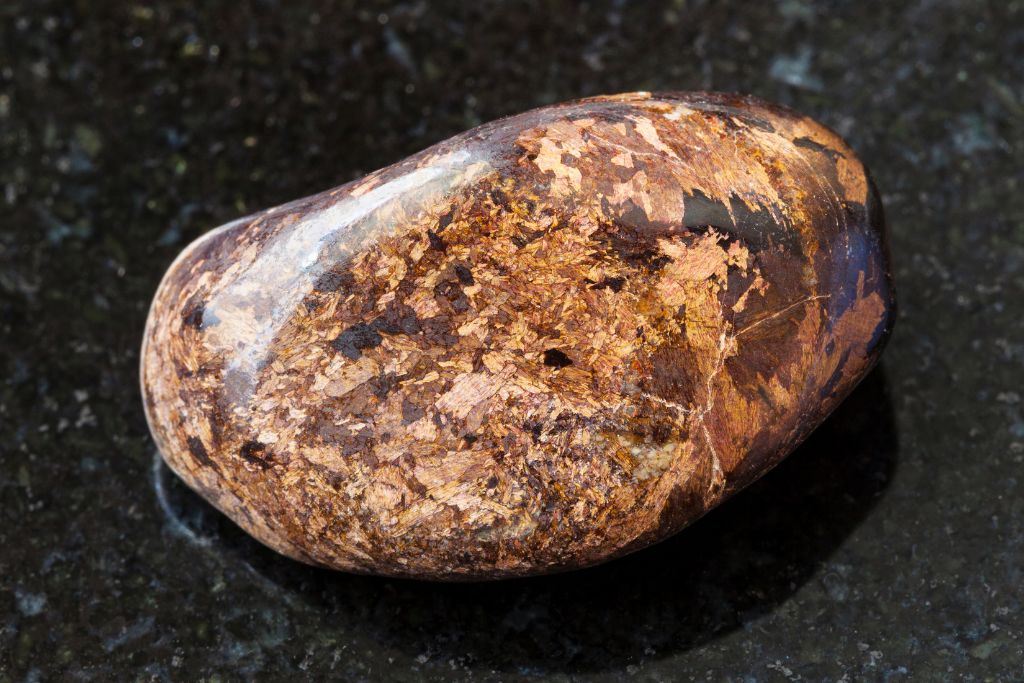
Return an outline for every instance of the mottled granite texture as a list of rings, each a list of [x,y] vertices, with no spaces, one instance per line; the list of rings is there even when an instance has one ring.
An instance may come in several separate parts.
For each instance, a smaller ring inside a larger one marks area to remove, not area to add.
[[[0,680],[171,680],[338,676],[356,680],[871,680],[1019,680],[1024,674],[1022,602],[1024,417],[1024,206],[1019,161],[1024,152],[1024,6],[1019,2],[659,3],[346,3],[329,10],[308,4],[78,3],[12,0],[0,7],[0,433]],[[584,573],[490,585],[441,585],[356,577],[304,568],[265,550],[182,487],[156,460],[135,384],[145,308],[163,271],[185,243],[215,224],[364,174],[483,121],[543,104],[603,92],[700,88],[745,91],[792,106],[839,130],[872,168],[886,207],[900,292],[900,320],[881,366],[803,447],[766,478],[666,544]]]

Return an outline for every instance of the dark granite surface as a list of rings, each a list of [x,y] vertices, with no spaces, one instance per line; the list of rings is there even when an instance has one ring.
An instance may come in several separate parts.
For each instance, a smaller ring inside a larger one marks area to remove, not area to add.
[[[122,2],[6,0],[0,12],[0,681],[75,680],[432,680],[1021,680],[1024,675],[1024,180],[1024,6],[1022,2],[554,2]],[[357,577],[306,568],[266,551],[189,492],[154,457],[135,377],[147,303],[173,255],[198,234],[236,216],[344,182],[488,119],[572,97],[629,90],[703,88],[744,91],[794,106],[841,131],[872,167],[889,215],[902,312],[882,366],[800,450],[764,480],[668,543],[597,569],[549,578],[480,585],[441,585]]]

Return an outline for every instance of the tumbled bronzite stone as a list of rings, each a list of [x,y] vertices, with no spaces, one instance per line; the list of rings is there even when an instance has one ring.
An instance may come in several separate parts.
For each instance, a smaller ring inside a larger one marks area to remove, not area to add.
[[[818,425],[874,364],[893,322],[893,295],[879,201],[860,161],[836,134],[797,113],[749,98],[711,94],[631,94],[555,105],[481,126],[347,185],[230,223],[198,239],[174,262],[156,294],[145,335],[141,376],[150,426],[165,460],[187,483],[262,542],[295,559],[350,571],[446,579],[489,578],[540,573],[589,565],[636,550],[673,534],[770,469]]]

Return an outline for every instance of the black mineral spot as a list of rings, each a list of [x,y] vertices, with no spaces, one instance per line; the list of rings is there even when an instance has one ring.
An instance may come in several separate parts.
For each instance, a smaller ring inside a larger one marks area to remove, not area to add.
[[[655,443],[660,445],[666,443],[672,435],[672,430],[667,424],[657,424],[652,427],[650,435],[651,438]]]
[[[469,300],[458,283],[452,280],[447,280],[439,283],[435,286],[434,291],[436,296],[448,302],[456,313],[461,313],[469,309]]]
[[[403,334],[414,335],[420,331],[420,324],[415,310],[403,303],[392,301],[386,307],[384,313],[372,322],[371,326],[374,330],[391,335]]]
[[[839,156],[837,151],[819,143],[808,137],[801,137],[793,140],[793,144],[798,147],[804,148],[821,154],[834,160]]]
[[[202,465],[210,467],[215,467],[201,439],[195,436],[189,436],[187,439],[187,445],[192,456]]]
[[[205,308],[203,304],[199,303],[185,310],[182,315],[185,324],[197,330],[201,329],[203,324],[203,319]]]
[[[452,222],[454,217],[455,210],[453,206],[446,214],[445,214],[440,217],[438,221],[437,231],[435,232],[439,233],[443,232]]]
[[[666,255],[662,255],[658,256],[655,252],[645,252],[645,257],[647,260],[647,267],[650,271],[655,272],[659,271],[667,265],[672,259]]]
[[[543,425],[539,422],[528,422],[523,425],[523,428],[530,432],[533,442],[538,443],[543,432]]]
[[[618,293],[622,290],[626,281],[625,277],[604,277],[601,281],[591,285],[591,289],[610,289],[614,292]]]
[[[431,248],[441,252],[445,252],[447,248],[447,244],[438,234],[431,230],[427,230],[427,234],[429,243]]]
[[[470,445],[474,444],[478,439],[478,437],[472,434],[464,434],[462,437],[467,444]]]
[[[521,235],[512,236],[512,241],[515,246],[520,249],[544,235],[544,230],[538,230],[525,233]]]
[[[466,266],[462,264],[456,264],[454,267],[454,272],[459,281],[464,285],[471,286],[475,283],[471,270]]]
[[[509,204],[509,198],[503,190],[495,188],[490,192],[492,201],[497,207],[508,208]]]
[[[558,368],[562,368],[573,364],[572,363],[571,359],[563,352],[557,349],[549,349],[544,352],[544,358],[543,363],[548,366]]]
[[[246,461],[263,469],[269,468],[271,464],[267,456],[265,444],[255,440],[249,440],[242,444],[239,450],[239,455]]]
[[[486,485],[488,489],[493,489],[497,487],[499,479],[496,476],[492,475],[488,480]]]
[[[375,347],[381,343],[383,339],[370,325],[361,322],[353,325],[339,335],[331,344],[333,348],[352,360],[360,359],[362,350]]]
[[[625,229],[608,235],[602,238],[614,250],[621,260],[632,266],[642,268],[655,274],[671,261],[670,257],[661,253],[650,245],[650,236],[629,229]]]

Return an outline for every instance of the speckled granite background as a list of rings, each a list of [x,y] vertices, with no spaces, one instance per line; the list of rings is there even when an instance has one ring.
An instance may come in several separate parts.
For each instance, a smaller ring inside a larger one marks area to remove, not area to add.
[[[117,2],[6,0],[0,14],[0,681],[83,680],[421,680],[1020,680],[1024,675],[1024,189],[1024,3],[1018,1],[674,2]],[[864,155],[882,190],[892,230],[902,314],[882,366],[802,449],[760,483],[665,545],[594,570],[538,580],[463,586],[380,580],[308,569],[264,550],[179,484],[154,458],[137,387],[138,350],[146,308],[163,270],[189,239],[236,216],[347,181],[487,119],[572,97],[625,90],[698,88],[744,91],[794,106],[838,129]]]

